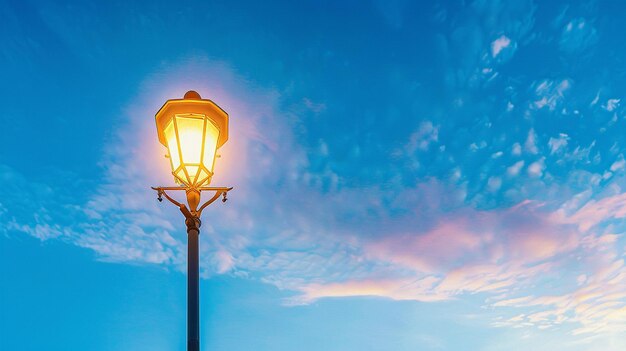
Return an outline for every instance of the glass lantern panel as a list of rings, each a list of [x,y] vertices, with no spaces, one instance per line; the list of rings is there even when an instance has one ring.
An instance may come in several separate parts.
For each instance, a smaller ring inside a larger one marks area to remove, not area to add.
[[[194,184],[196,179],[197,179],[196,176],[198,172],[198,166],[192,166],[186,165],[187,173],[189,176],[189,182],[190,184]]]
[[[176,124],[180,145],[181,157],[184,164],[194,163],[199,164],[201,161],[203,130],[205,118],[202,116],[195,117],[195,116],[176,115]]]
[[[187,177],[184,171],[184,168],[181,167],[178,171],[175,172],[175,174],[177,182],[180,182],[184,184],[187,184]]]
[[[201,169],[198,176],[198,183],[204,183],[206,179],[207,181],[208,174],[204,169]]]
[[[164,133],[167,141],[168,151],[172,169],[172,171],[176,170],[180,165],[180,159],[178,149],[178,144],[173,121],[170,121],[164,130]]]
[[[212,174],[213,170],[213,166],[219,134],[219,129],[208,119],[205,128],[205,137],[203,159],[203,164]]]

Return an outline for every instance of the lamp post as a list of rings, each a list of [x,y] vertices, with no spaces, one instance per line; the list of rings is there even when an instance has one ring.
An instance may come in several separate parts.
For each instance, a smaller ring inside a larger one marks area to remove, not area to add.
[[[169,99],[156,114],[156,123],[159,142],[167,147],[174,180],[180,186],[160,187],[151,187],[157,191],[159,202],[164,197],[179,208],[184,216],[188,237],[188,293],[187,315],[188,351],[199,351],[199,251],[198,244],[201,212],[221,196],[224,203],[227,199],[227,194],[233,187],[209,187],[213,172],[217,150],[228,140],[228,114],[210,100],[201,98],[197,92],[188,90],[183,99]],[[187,205],[179,203],[169,195],[166,191],[182,191],[186,193]],[[199,207],[202,191],[212,192],[213,196]]]

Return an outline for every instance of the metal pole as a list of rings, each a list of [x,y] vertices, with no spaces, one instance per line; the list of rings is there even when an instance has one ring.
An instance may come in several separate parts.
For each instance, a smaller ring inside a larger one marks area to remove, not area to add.
[[[188,320],[187,324],[188,338],[188,351],[199,351],[199,245],[198,245],[200,222],[199,218],[195,217],[191,217],[186,219],[188,239],[188,286],[187,290],[188,296],[188,306],[187,314]]]
[[[188,351],[199,351],[199,247],[199,229],[201,225],[200,216],[202,210],[222,196],[222,201],[226,202],[226,194],[233,188],[219,187],[186,188],[180,187],[153,187],[158,193],[157,200],[162,201],[162,196],[178,207],[186,219],[185,222],[187,228],[188,240],[188,285],[187,289],[188,297],[187,313]],[[168,195],[166,190],[185,190],[189,207],[180,203]],[[201,190],[213,190],[216,192],[213,197],[198,208]]]

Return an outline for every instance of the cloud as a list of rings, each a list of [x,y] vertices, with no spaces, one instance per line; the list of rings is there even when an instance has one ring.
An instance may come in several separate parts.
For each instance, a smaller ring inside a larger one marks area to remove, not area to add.
[[[534,129],[530,129],[528,133],[528,135],[524,145],[524,149],[529,153],[533,154],[537,154],[538,152],[537,144],[536,139],[537,137],[535,132]]]
[[[487,182],[487,187],[489,191],[494,192],[498,191],[501,188],[502,184],[502,178],[493,176],[489,178]]]
[[[535,93],[538,99],[533,104],[534,108],[539,109],[546,107],[551,111],[554,111],[563,101],[565,94],[572,86],[572,82],[568,79],[564,79],[559,82],[552,80],[544,80],[537,84],[535,89]]]
[[[576,248],[578,243],[576,234],[571,227],[553,221],[550,213],[536,212],[537,207],[530,203],[525,203],[503,211],[480,211],[464,209],[442,216],[427,230],[423,232],[388,234],[380,238],[373,238],[363,243],[364,257],[377,262],[380,267],[394,266],[396,274],[411,272],[412,277],[431,277],[432,284],[419,291],[413,290],[418,301],[421,296],[440,299],[448,298],[464,292],[499,291],[550,267],[540,262]],[[321,288],[320,284],[305,289],[307,296],[322,296],[319,291],[313,294],[310,289]],[[349,280],[350,294],[355,294],[354,289],[359,285]],[[334,294],[337,295],[341,284],[332,283]],[[368,279],[367,288],[372,288],[373,281]],[[393,282],[405,281],[406,277],[398,277],[399,280]],[[384,279],[390,278],[387,272]],[[379,290],[375,295],[381,295]]]
[[[504,35],[502,35],[491,43],[491,47],[492,57],[497,57],[503,49],[508,48],[511,43],[510,39]]]
[[[516,144],[513,144],[511,152],[512,155],[517,156],[521,155],[522,151],[521,145],[518,143],[514,143]]]
[[[412,154],[417,150],[426,151],[432,143],[436,143],[438,140],[438,135],[439,127],[433,125],[431,121],[426,121],[421,123],[418,130],[411,134],[409,142],[406,146],[406,149],[409,154]]]
[[[541,177],[545,169],[545,158],[541,158],[541,159],[529,165],[527,171],[528,171],[528,175],[532,177]]]
[[[615,219],[620,219],[626,217],[626,194],[616,194],[618,195],[609,196],[599,200],[590,200],[572,214],[568,214],[565,209],[561,209],[554,214],[558,216],[560,221],[577,224],[582,231],[586,231],[599,224],[608,220]]]
[[[437,283],[439,279],[431,276],[418,279],[388,279],[372,280],[350,281],[338,283],[322,284],[313,284],[305,286],[302,290],[302,295],[298,296],[291,301],[294,303],[309,303],[320,298],[339,297],[349,297],[363,296],[391,298],[395,300],[416,300],[428,302],[447,300],[447,296],[438,294],[433,290],[433,286]]]
[[[520,171],[524,165],[525,162],[522,160],[517,162],[511,166],[507,168],[507,174],[510,176],[514,176],[518,175]]]
[[[622,312],[626,303],[626,273],[624,272],[622,259],[616,259],[612,252],[612,244],[601,236],[595,237],[596,245],[592,251],[585,251],[590,248],[584,243],[580,259],[586,265],[590,266],[589,275],[583,280],[578,280],[578,286],[570,289],[565,293],[541,296],[526,296],[497,301],[491,305],[495,307],[506,307],[521,308],[535,311],[520,315],[505,322],[497,322],[498,326],[527,326],[543,328],[552,328],[562,326],[566,323],[573,323],[579,326],[571,330],[571,335],[596,335],[600,334],[609,335],[626,331],[626,324]],[[593,252],[597,254],[587,255]]]
[[[376,259],[382,259],[411,269],[417,272],[432,272],[453,264],[462,257],[465,253],[477,250],[490,236],[486,233],[479,233],[468,230],[468,228],[474,227],[474,223],[464,220],[450,218],[443,221],[433,229],[420,235],[412,234],[389,236],[366,246],[367,255]]]
[[[610,170],[613,172],[624,169],[626,165],[626,161],[624,159],[623,155],[620,154],[618,160],[617,160],[610,166]]]
[[[577,54],[589,49],[589,48],[597,43],[598,39],[597,31],[591,23],[583,18],[575,18],[564,25],[561,32],[561,37],[559,42],[559,46],[562,51],[569,54]]]
[[[300,302],[308,302],[325,297],[358,296],[375,296],[401,300],[435,301],[455,299],[468,294],[487,294],[490,306],[508,311],[524,310],[526,312],[506,321],[494,322],[494,326],[534,327],[541,329],[565,326],[574,335],[624,331],[624,324],[619,312],[626,302],[626,285],[621,284],[626,277],[623,260],[614,254],[619,252],[617,236],[609,234],[594,234],[586,223],[590,217],[599,222],[615,216],[621,216],[621,197],[595,205],[592,201],[568,216],[563,209],[548,211],[541,204],[526,202],[505,210],[479,211],[465,209],[442,216],[424,232],[388,234],[380,238],[372,238],[364,244],[364,256],[369,260],[377,261],[379,269],[368,278],[307,284],[300,288],[302,295],[295,298]],[[570,278],[574,284],[563,283],[558,289],[542,291],[536,284],[549,277],[568,279],[560,275],[566,267],[578,267],[572,272],[584,272],[585,280],[580,279],[581,273]]]
[[[610,112],[614,111],[619,105],[620,101],[620,99],[609,99],[606,104],[606,105],[603,106],[604,109]]]
[[[568,135],[561,132],[557,138],[553,138],[551,137],[548,142],[548,146],[550,147],[550,153],[553,154],[561,152],[567,145],[569,139],[570,139]]]

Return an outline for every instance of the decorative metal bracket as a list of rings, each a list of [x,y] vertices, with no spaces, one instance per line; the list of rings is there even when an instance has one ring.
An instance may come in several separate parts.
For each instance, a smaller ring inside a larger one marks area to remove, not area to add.
[[[195,188],[191,187],[152,187],[153,190],[157,191],[157,200],[162,203],[163,196],[173,204],[177,206],[184,215],[186,219],[198,219],[205,208],[215,201],[221,196],[222,198],[222,202],[226,202],[228,192],[234,188],[232,187],[199,187]],[[189,207],[177,201],[170,196],[166,191],[180,191],[185,190]],[[199,207],[200,195],[202,191],[210,191],[215,192],[213,196]]]

